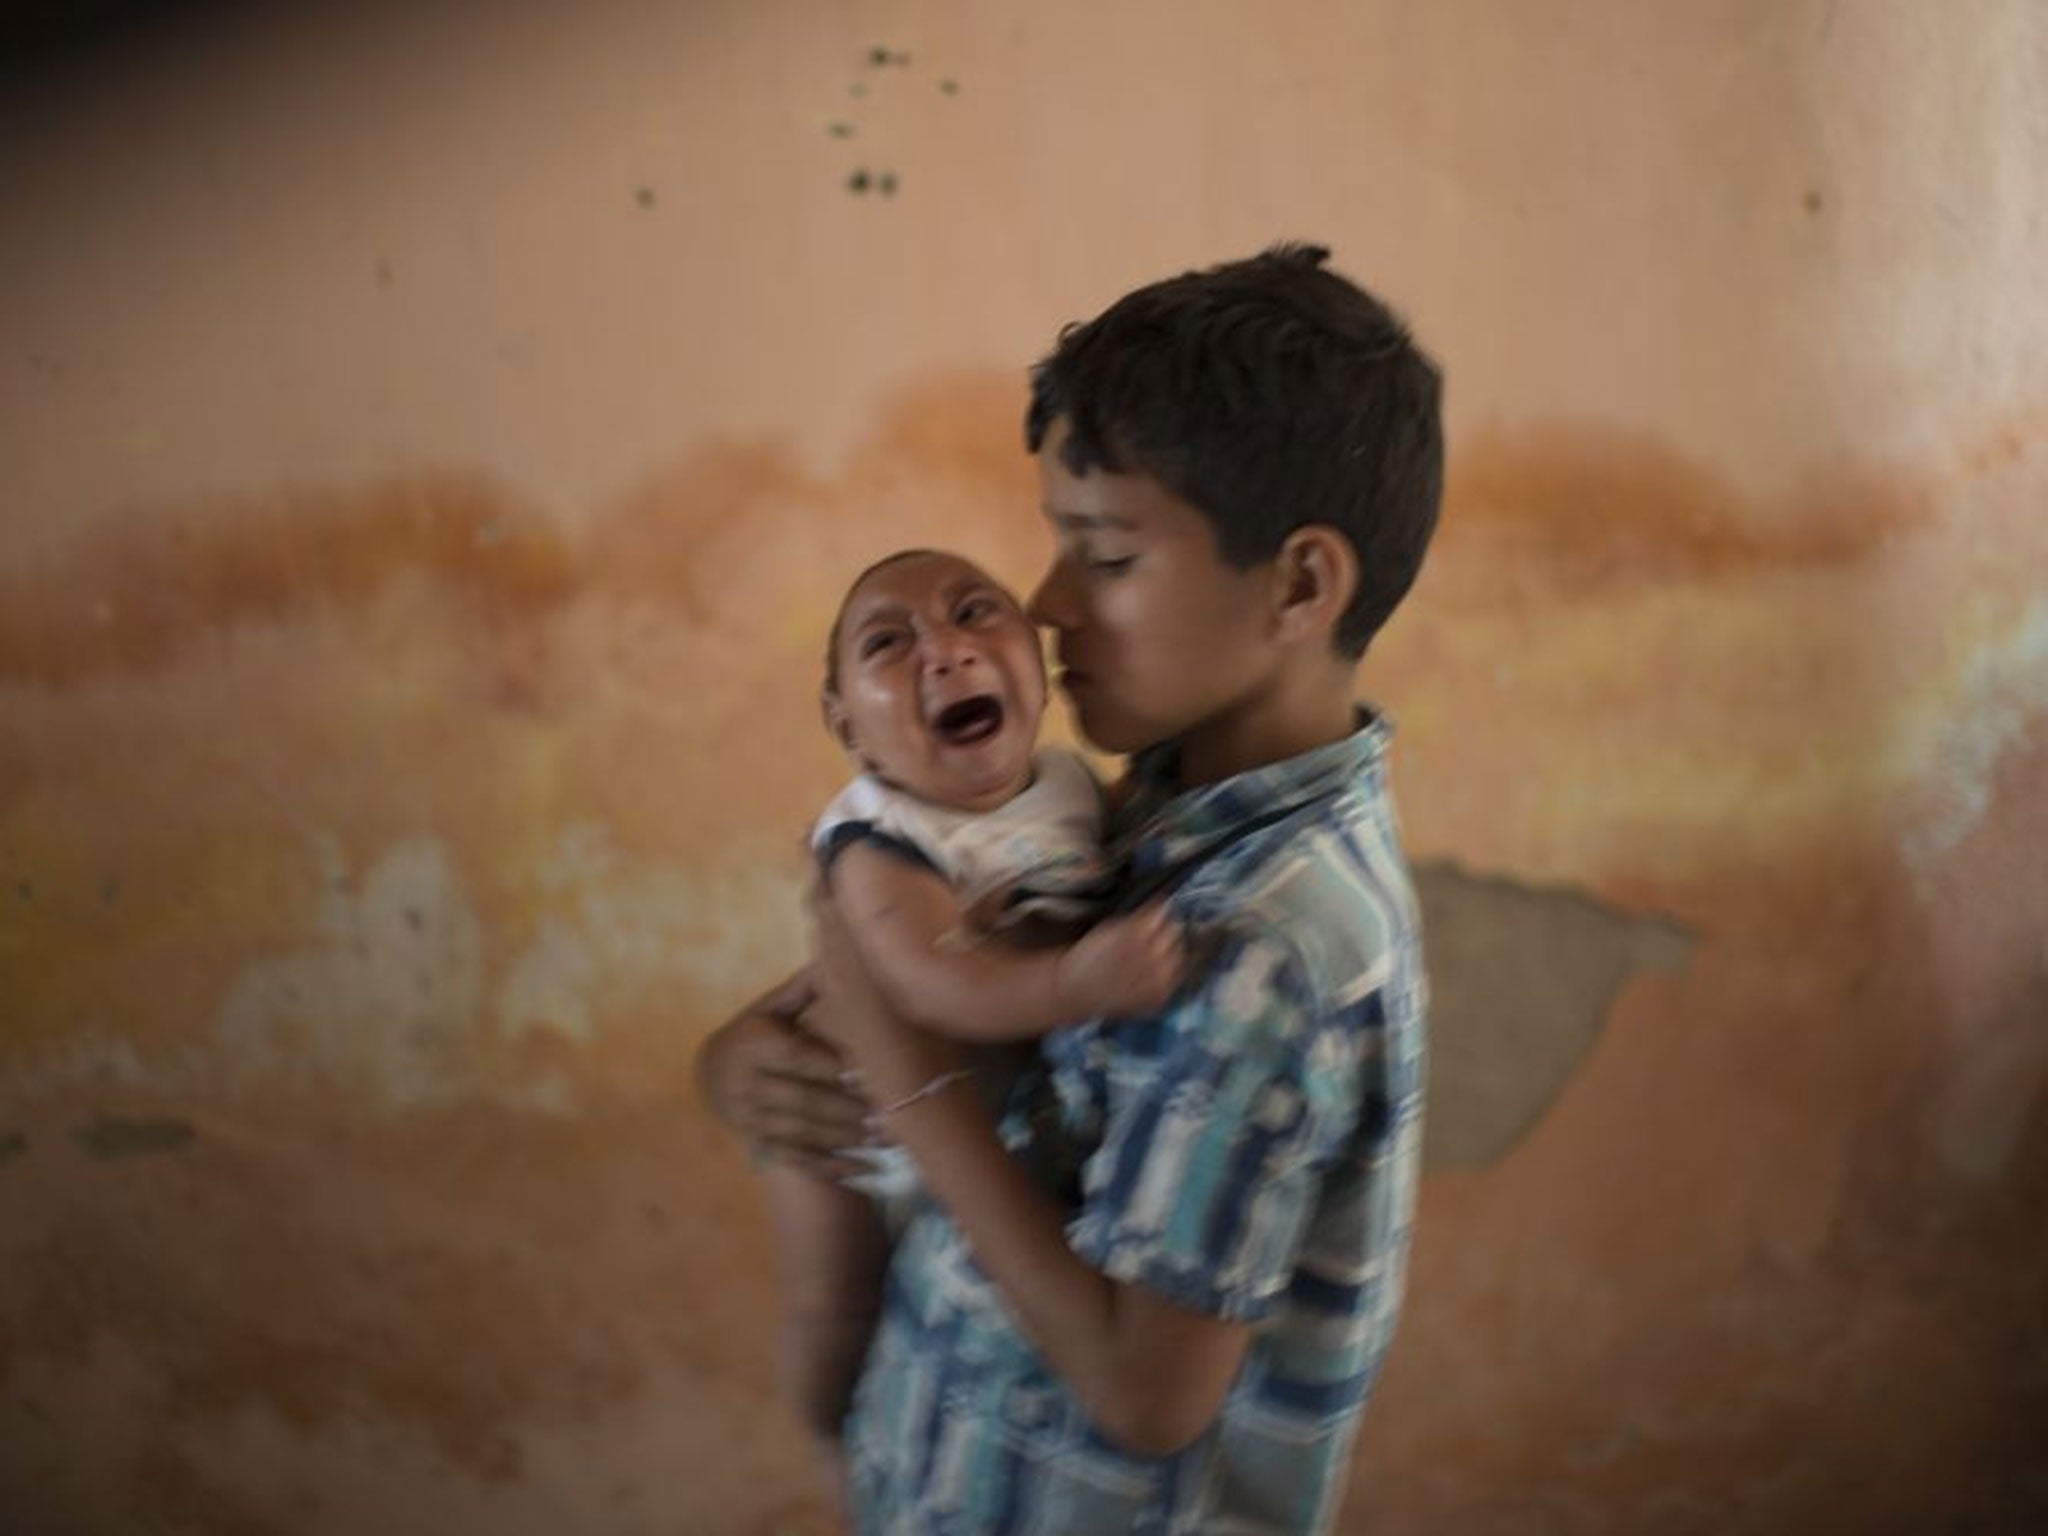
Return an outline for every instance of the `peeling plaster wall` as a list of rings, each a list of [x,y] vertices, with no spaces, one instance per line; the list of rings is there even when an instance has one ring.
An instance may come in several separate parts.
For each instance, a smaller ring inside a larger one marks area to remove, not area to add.
[[[1018,435],[1023,369],[1066,321],[1156,274],[1305,234],[1401,303],[1448,367],[1454,464],[1439,547],[1363,678],[1400,721],[1396,771],[1431,937],[1437,1032],[1426,1185],[1404,1332],[1368,1419],[1342,1529],[1380,1533],[2033,1531],[2048,1523],[2048,1238],[2048,162],[2048,14],[2027,3],[1228,5],[515,4],[116,9],[92,35],[10,60],[0,83],[0,463],[0,1527],[39,1532],[779,1532],[822,1529],[768,1377],[767,1247],[741,1157],[694,1103],[687,1064],[705,1029],[800,954],[798,835],[842,770],[815,719],[816,656],[846,574],[888,547],[944,542],[1024,583],[1045,553]]]

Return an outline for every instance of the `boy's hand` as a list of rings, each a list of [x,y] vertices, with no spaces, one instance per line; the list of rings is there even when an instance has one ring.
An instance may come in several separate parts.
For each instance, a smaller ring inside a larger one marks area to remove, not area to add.
[[[1059,986],[1062,1002],[1073,1005],[1075,1024],[1096,1016],[1139,1016],[1161,1010],[1184,981],[1189,962],[1182,927],[1168,917],[1164,899],[1155,901],[1130,915],[1103,920],[1073,944],[1059,962]]]
[[[696,1069],[701,1090],[716,1114],[739,1133],[759,1157],[822,1177],[838,1178],[864,1168],[844,1154],[867,1143],[868,1102],[843,1082],[844,1064],[838,1051],[806,1027],[815,996],[809,973],[801,973],[789,983],[758,1000],[726,1022],[700,1048]]]

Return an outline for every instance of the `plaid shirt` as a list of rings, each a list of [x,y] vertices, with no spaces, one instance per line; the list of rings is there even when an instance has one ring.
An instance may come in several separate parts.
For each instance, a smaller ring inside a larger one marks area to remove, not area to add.
[[[1343,1490],[1350,1445],[1398,1315],[1420,1159],[1426,1004],[1415,903],[1385,784],[1386,724],[1370,717],[1346,740],[1176,797],[1170,757],[1153,753],[1136,764],[1138,788],[1120,821],[1132,905],[1162,888],[1205,951],[1200,977],[1160,1015],[1066,1029],[1042,1042],[1042,1070],[1020,1085],[1002,1122],[1005,1143],[1070,1204],[1069,1243],[1100,1271],[1253,1330],[1246,1357],[1216,1421],[1195,1443],[1168,1458],[1133,1457],[1104,1440],[1019,1331],[951,1220],[928,1199],[915,1210],[893,1256],[883,1311],[846,1432],[853,1507],[862,1536],[1291,1536],[1328,1530]]]

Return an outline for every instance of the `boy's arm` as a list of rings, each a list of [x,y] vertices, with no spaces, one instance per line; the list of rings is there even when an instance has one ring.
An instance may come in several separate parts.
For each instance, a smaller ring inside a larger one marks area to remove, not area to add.
[[[834,900],[869,972],[898,1018],[953,1039],[986,1044],[1030,1039],[1096,1015],[1146,1011],[1163,1003],[1178,983],[1183,964],[1177,935],[1159,910],[1104,922],[1070,946],[1028,949],[998,942],[963,947],[943,941],[963,929],[967,918],[957,894],[937,873],[871,844],[856,842],[837,855],[829,875]]]
[[[1278,976],[1271,947],[1239,946],[1185,1006],[1204,1010],[1216,1027],[1187,1033],[1178,1058],[1164,1061],[1142,1100],[1119,1111],[1098,1157],[1106,1170],[1069,1235],[1068,1214],[1007,1154],[974,1094],[941,1090],[904,1103],[958,1060],[952,1048],[893,1020],[827,901],[819,909],[820,1027],[859,1061],[879,1104],[902,1104],[886,1121],[1030,1337],[1103,1434],[1137,1455],[1170,1455],[1211,1425],[1240,1366],[1253,1321],[1285,1290],[1320,1175],[1316,1151],[1334,1140],[1330,1114],[1297,1113],[1315,1093],[1341,1105],[1355,1081],[1323,1062],[1321,1089],[1312,1089],[1303,992]],[[1213,1159],[1229,1176],[1192,1180],[1190,1158]]]
[[[1065,1210],[1037,1186],[1002,1146],[986,1112],[970,1093],[934,1093],[888,1119],[887,1126],[916,1163],[927,1188],[962,1230],[980,1267],[991,1277],[1021,1326],[1105,1437],[1136,1456],[1168,1456],[1198,1438],[1215,1419],[1248,1345],[1250,1328],[1178,1304],[1145,1285],[1114,1280],[1080,1258],[1067,1242]]]
[[[816,993],[808,964],[739,1010],[709,1035],[698,1049],[694,1065],[699,1093],[717,1116],[742,1137],[758,1157],[831,1179],[857,1172],[864,1166],[845,1156],[867,1140],[868,1102],[841,1082],[845,1064],[838,1051],[805,1028],[804,1016]]]

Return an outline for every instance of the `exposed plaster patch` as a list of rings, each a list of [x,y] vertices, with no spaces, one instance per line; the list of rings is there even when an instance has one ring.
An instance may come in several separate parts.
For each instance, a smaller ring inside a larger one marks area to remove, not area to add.
[[[1425,1160],[1432,1169],[1481,1169],[1500,1158],[1534,1127],[1587,1056],[1603,1027],[1608,1010],[1627,982],[1644,970],[1677,970],[1688,961],[1694,936],[1669,920],[1640,916],[1607,906],[1583,892],[1470,874],[1451,864],[1424,864],[1415,871],[1431,985],[1430,1083],[1425,1121]]]
[[[617,1005],[653,990],[685,988],[719,997],[762,984],[787,953],[786,935],[798,908],[790,877],[758,847],[737,848],[706,875],[622,858],[603,827],[583,823],[566,830],[540,874],[554,905],[538,922],[533,940],[512,960],[496,993],[497,1028],[508,1039],[542,1028],[586,1044],[601,1034],[606,999]]]
[[[472,1080],[474,1033],[483,987],[482,930],[439,841],[423,838],[394,845],[354,884],[338,839],[322,833],[315,844],[322,875],[317,944],[252,963],[237,979],[217,1020],[216,1033],[232,1077],[273,1081],[302,1080],[366,1093],[394,1104],[430,1103]]]
[[[1963,843],[1990,810],[1998,767],[2009,753],[2027,743],[2048,721],[2048,598],[2039,598],[2008,626],[1996,627],[1978,610],[1968,616],[1963,652],[1940,696],[1946,706],[1908,747],[1914,775],[1933,799],[1932,809],[1904,834],[1903,853],[1917,875],[1924,878],[1936,863]]]
[[[174,1059],[145,1061],[130,1041],[113,1037],[103,1023],[86,1024],[59,1045],[36,1057],[32,1064],[8,1068],[7,1085],[14,1098],[27,1100],[60,1090],[85,1086],[132,1089],[179,1089],[204,1080],[205,1075],[192,1052],[179,1053]]]

